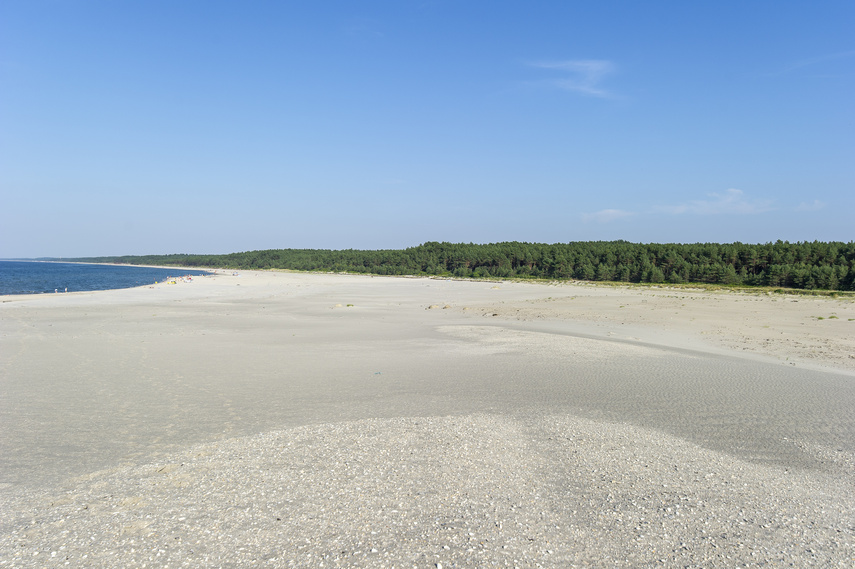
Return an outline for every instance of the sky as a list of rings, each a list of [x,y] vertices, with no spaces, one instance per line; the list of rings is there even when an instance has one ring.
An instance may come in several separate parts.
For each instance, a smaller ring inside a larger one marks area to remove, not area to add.
[[[230,1],[1,0],[0,5],[0,258],[232,252],[274,248],[401,249],[429,241],[488,243],[506,241],[550,243],[620,239],[643,243],[855,241],[855,4],[851,1],[637,2],[583,1]]]

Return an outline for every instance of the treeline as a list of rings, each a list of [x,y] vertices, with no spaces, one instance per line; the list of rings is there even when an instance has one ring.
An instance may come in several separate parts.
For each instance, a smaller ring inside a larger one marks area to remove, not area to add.
[[[639,244],[623,241],[601,242],[575,242],[563,244],[538,244],[515,242],[488,244],[459,244],[431,242],[402,250],[330,250],[296,249],[263,250],[221,255],[196,255],[184,254],[87,258],[79,261],[242,269],[275,269],[367,273],[381,275],[431,275],[476,278],[534,278],[645,283],[702,283],[854,291],[855,287],[855,242],[805,242],[791,243],[780,240],[774,243],[760,244]]]

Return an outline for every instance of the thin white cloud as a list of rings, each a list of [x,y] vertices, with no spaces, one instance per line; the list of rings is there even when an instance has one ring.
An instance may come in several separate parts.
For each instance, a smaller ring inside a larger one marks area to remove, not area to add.
[[[603,209],[596,212],[582,214],[582,220],[606,223],[632,216],[640,215],[644,216],[664,213],[674,215],[746,215],[763,213],[774,209],[772,200],[748,198],[741,189],[729,189],[724,192],[707,194],[710,199],[702,200],[694,200],[679,204],[655,206],[644,211],[632,211],[620,209]],[[826,206],[823,202],[816,200],[812,203],[801,203],[796,210],[801,211],[813,211]]]
[[[815,200],[809,203],[805,202],[800,203],[794,210],[801,212],[816,211],[823,209],[826,205],[823,201]]]
[[[583,219],[586,221],[594,221],[600,223],[605,223],[635,215],[635,212],[617,209],[604,209],[597,212],[583,215]]]
[[[773,75],[783,75],[799,69],[830,61],[855,57],[855,50],[852,51],[840,52],[822,55],[810,58],[805,58],[792,63],[782,70],[772,74]]]
[[[590,96],[605,98],[614,98],[614,95],[600,86],[602,79],[615,70],[615,65],[607,60],[569,60],[567,61],[541,62],[530,63],[531,66],[543,69],[552,69],[566,72],[570,77],[548,81],[551,84],[562,89],[579,93]]]
[[[385,36],[378,21],[373,19],[365,18],[354,18],[347,23],[344,27],[345,33],[352,38],[359,39],[372,39],[381,38]]]
[[[661,206],[656,207],[653,211],[678,215],[683,214],[714,215],[719,214],[756,214],[765,212],[773,209],[771,200],[751,199],[745,196],[743,191],[738,189],[729,189],[722,193],[711,193],[708,200],[694,200],[682,204]]]

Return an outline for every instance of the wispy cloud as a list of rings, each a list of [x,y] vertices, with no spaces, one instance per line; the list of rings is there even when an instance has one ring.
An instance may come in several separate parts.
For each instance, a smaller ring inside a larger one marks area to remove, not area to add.
[[[594,213],[583,214],[583,219],[586,221],[594,221],[600,223],[605,223],[635,215],[635,212],[617,209],[604,209]]]
[[[721,193],[712,193],[708,195],[709,199],[688,201],[684,203],[672,205],[660,205],[641,211],[633,211],[622,209],[605,209],[592,213],[582,214],[582,220],[600,223],[606,223],[636,215],[642,216],[659,214],[682,215],[746,215],[763,213],[774,209],[772,200],[748,198],[741,189],[729,189]],[[802,204],[797,208],[802,211],[808,211],[824,207],[822,202],[816,201],[811,204]]]
[[[600,86],[602,79],[607,75],[615,71],[615,65],[607,60],[570,60],[566,61],[538,62],[528,64],[537,68],[562,71],[570,76],[548,81],[552,85],[565,90],[576,92],[590,96],[605,98],[614,98],[613,94]]]
[[[809,203],[805,202],[800,203],[794,210],[801,212],[813,211],[817,211],[823,209],[826,205],[823,201],[815,200]]]
[[[703,200],[695,200],[675,205],[656,206],[653,212],[676,214],[697,214],[704,215],[727,214],[756,214],[772,210],[772,200],[756,199],[749,199],[741,189],[729,189],[722,193],[709,193],[709,199]]]
[[[378,21],[367,18],[354,18],[347,22],[344,28],[345,33],[352,38],[357,39],[375,39],[384,37],[385,34],[381,31],[381,27]]]
[[[813,66],[825,62],[855,57],[855,50],[850,51],[839,52],[808,58],[801,59],[794,62],[777,72],[770,74],[774,76],[782,75],[807,67]]]

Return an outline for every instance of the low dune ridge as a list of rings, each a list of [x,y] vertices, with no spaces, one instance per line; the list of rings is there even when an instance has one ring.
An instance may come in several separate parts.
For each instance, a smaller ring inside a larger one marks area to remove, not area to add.
[[[164,567],[168,566],[467,567],[620,567],[847,566],[855,562],[855,344],[855,303],[850,297],[816,298],[674,289],[230,271],[183,283],[92,293],[1,298],[3,415],[0,445],[0,566]]]

